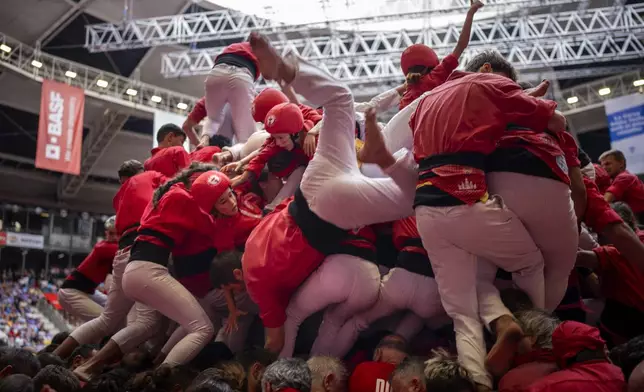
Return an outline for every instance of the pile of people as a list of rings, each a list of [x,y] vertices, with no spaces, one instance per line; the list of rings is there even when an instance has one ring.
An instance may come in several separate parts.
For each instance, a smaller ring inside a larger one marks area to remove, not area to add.
[[[158,146],[144,163],[129,159],[118,169],[121,186],[114,198],[115,219],[106,225],[106,238],[66,280],[58,295],[62,307],[88,320],[53,348],[52,354],[69,362],[79,348],[102,344],[95,354],[62,375],[85,382],[88,390],[108,390],[107,383],[126,390],[311,391],[389,392],[416,391],[619,391],[643,389],[644,251],[636,217],[644,211],[644,184],[626,170],[626,160],[619,150],[605,153],[596,167],[578,146],[555,102],[544,99],[549,81],[533,86],[519,84],[514,66],[494,50],[475,55],[460,72],[456,68],[469,39],[474,14],[484,5],[476,1],[470,8],[456,49],[440,61],[432,49],[416,43],[405,50],[400,61],[407,82],[364,103],[355,103],[350,90],[316,66],[300,58],[279,55],[266,38],[253,32],[248,42],[232,44],[219,55],[205,83],[206,94],[181,127],[168,123],[157,131]],[[597,327],[587,324],[583,298],[594,298],[604,303]],[[132,356],[149,358],[147,371],[133,376],[121,367],[132,369]],[[254,83],[260,75],[282,87],[254,93]],[[397,107],[399,111],[386,125],[378,122],[378,113]],[[97,286],[108,278],[106,303],[95,299]],[[189,154],[182,146],[187,137],[198,148]],[[251,360],[245,355],[258,343],[263,345]],[[204,117],[203,135],[194,128]],[[253,328],[259,318],[264,333]],[[310,357],[308,363],[292,357]]]

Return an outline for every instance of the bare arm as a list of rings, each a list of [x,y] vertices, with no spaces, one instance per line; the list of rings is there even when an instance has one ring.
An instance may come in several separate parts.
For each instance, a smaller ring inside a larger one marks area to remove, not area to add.
[[[566,130],[566,120],[564,116],[561,112],[557,111],[555,111],[553,115],[549,120],[546,128],[554,132],[565,132]]]
[[[479,9],[483,7],[483,2],[477,1],[473,2],[468,12],[461,32],[456,46],[452,54],[458,59],[462,54],[469,44],[474,15]]]
[[[296,104],[300,104],[300,103],[294,90],[290,85],[284,83],[280,83],[280,86],[283,93],[288,97],[290,102]]]
[[[571,167],[569,174],[571,182],[571,197],[573,201],[576,215],[579,222],[583,219],[584,214],[586,210],[587,200],[586,188],[583,180],[583,176],[579,167]]]
[[[611,192],[607,192],[604,194],[604,198],[607,202],[612,203],[614,200],[615,202],[615,196]]]
[[[187,136],[191,143],[192,144],[196,146],[200,144],[200,140],[197,133],[194,128],[197,124],[189,117],[187,117],[182,126],[183,131],[185,132]]]

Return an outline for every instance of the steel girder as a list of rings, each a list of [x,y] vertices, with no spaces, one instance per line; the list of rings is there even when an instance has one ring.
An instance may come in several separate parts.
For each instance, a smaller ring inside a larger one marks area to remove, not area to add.
[[[241,40],[245,39],[251,31],[258,31],[268,34],[308,35],[317,30],[326,30],[360,24],[404,19],[421,18],[435,15],[462,14],[470,7],[470,0],[451,0],[439,10],[428,7],[425,0],[397,0],[395,9],[385,14],[358,18],[289,25],[251,15],[247,15],[236,11],[225,9],[215,11],[131,20],[118,23],[105,23],[86,26],[86,40],[85,47],[91,52],[111,51],[174,44],[201,42],[224,39]],[[519,8],[531,12],[545,6],[555,6],[574,3],[587,3],[587,1],[567,0],[487,0],[485,9],[497,11],[500,16],[504,10],[515,10]]]
[[[463,56],[463,63],[480,51],[491,48],[498,50],[519,69],[523,69],[592,63],[640,58],[644,58],[644,4],[569,11],[555,14],[547,14],[478,21],[473,25],[470,46]],[[399,69],[400,54],[409,45],[421,42],[429,45],[441,56],[447,55],[455,46],[461,30],[455,26],[410,32],[406,31],[388,32],[358,32],[321,37],[313,37],[291,40],[277,40],[272,43],[283,53],[292,52],[314,62],[348,84],[400,80],[401,76]],[[224,48],[214,48],[163,54],[162,62],[162,75],[172,77],[207,74],[214,65],[214,57]]]

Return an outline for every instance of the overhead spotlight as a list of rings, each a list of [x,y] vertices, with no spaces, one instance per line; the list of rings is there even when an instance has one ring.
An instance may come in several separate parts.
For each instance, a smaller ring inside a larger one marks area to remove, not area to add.
[[[69,77],[70,78],[75,78],[77,75],[77,73],[73,71],[69,70],[65,72],[65,76]]]
[[[10,53],[12,50],[12,48],[5,44],[0,44],[0,50],[4,51],[2,52]]]
[[[34,59],[33,61],[32,59],[31,65],[36,68],[41,68],[43,64],[39,61]]]
[[[644,79],[638,79],[633,82],[633,85],[636,87],[644,86]]]
[[[608,95],[611,93],[611,89],[607,87],[606,87],[598,90],[599,95],[603,96]]]
[[[185,110],[189,107],[188,106],[186,103],[180,102],[182,103],[178,103],[177,106],[178,109]]]
[[[129,88],[126,90],[126,94],[132,96],[136,96],[138,92],[136,92],[138,91],[133,89]]]
[[[106,88],[109,84],[107,81],[100,79],[98,81],[97,79],[96,85],[102,88]]]
[[[570,104],[574,104],[578,102],[579,100],[577,96],[572,96],[568,98],[567,99],[567,103]]]
[[[162,99],[160,96],[154,95],[152,96],[151,96],[150,100],[155,103],[159,103],[163,100]]]

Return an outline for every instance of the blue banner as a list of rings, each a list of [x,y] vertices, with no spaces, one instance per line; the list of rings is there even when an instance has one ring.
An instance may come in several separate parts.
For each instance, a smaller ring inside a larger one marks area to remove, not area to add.
[[[626,157],[628,170],[635,174],[644,174],[644,94],[634,94],[631,95],[605,101],[605,109],[608,121],[612,148],[622,151]]]

